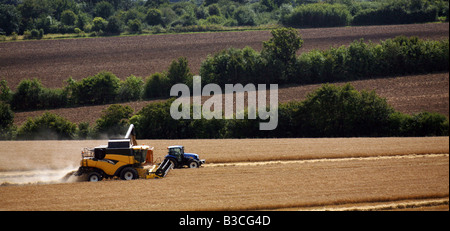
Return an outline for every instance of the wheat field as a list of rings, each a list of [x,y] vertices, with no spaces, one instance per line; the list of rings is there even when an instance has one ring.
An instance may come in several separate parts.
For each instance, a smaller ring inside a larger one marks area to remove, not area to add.
[[[206,159],[208,164],[199,169],[173,169],[164,179],[154,180],[141,179],[132,181],[110,180],[95,183],[79,182],[40,181],[15,184],[1,182],[0,193],[0,210],[205,210],[318,210],[349,209],[362,210],[370,208],[381,210],[395,209],[448,210],[449,180],[449,137],[428,137],[426,138],[373,138],[287,139],[199,140],[146,140],[137,142],[154,145],[156,158],[162,158],[167,150],[167,146],[176,144],[185,145],[186,152],[194,152]],[[0,179],[5,180],[8,173],[14,174],[21,173],[26,178],[30,172],[66,170],[77,167],[82,147],[100,145],[106,142],[100,140],[92,141],[26,141],[0,142]]]

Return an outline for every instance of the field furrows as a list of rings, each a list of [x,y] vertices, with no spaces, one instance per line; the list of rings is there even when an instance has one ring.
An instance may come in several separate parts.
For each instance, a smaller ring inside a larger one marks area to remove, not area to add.
[[[231,47],[240,48],[249,46],[257,50],[262,49],[262,42],[268,40],[271,36],[269,31],[247,31],[241,32],[202,33],[117,37],[35,41],[7,43],[0,43],[0,77],[6,79],[13,90],[23,78],[37,78],[41,80],[43,85],[50,88],[63,86],[66,79],[70,76],[77,80],[94,75],[101,71],[111,71],[122,79],[132,75],[145,77],[157,72],[166,71],[171,61],[182,56],[187,57],[193,74],[198,74],[201,63],[207,56]],[[439,23],[437,24],[423,24],[328,28],[306,29],[299,30],[304,42],[303,46],[298,53],[316,49],[326,49],[348,44],[361,38],[375,42],[401,35],[408,36],[417,36],[424,39],[439,39],[448,38],[449,28],[447,23]]]

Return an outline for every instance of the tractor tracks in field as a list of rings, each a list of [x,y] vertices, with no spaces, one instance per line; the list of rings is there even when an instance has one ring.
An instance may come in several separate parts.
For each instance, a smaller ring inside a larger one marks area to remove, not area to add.
[[[306,210],[310,211],[375,211],[398,210],[430,210],[434,209],[439,210],[447,208],[448,212],[449,198],[447,197],[445,198],[432,198],[409,200],[403,200],[387,202],[383,202],[363,204],[350,204],[339,206],[332,207],[314,208],[315,209],[309,208]],[[303,210],[300,207],[299,210]]]
[[[296,160],[280,160],[260,161],[256,160],[254,161],[237,162],[217,163],[211,163],[203,165],[205,168],[220,167],[234,167],[257,166],[267,165],[282,164],[304,164],[309,163],[332,162],[357,161],[365,160],[366,161],[388,160],[393,159],[405,159],[426,158],[449,157],[449,153],[443,153],[441,154],[414,154],[396,155],[378,156],[356,157],[347,157],[325,158],[310,159]]]
[[[301,206],[281,207],[283,206],[278,207],[268,208],[268,210],[283,211],[403,211],[401,210],[410,211],[416,210],[419,211],[430,211],[434,210],[443,211],[448,211],[449,201],[448,193],[447,195],[432,195],[413,198],[398,198],[390,200],[386,200],[385,198],[374,198],[365,200],[350,202],[338,202],[326,204]]]

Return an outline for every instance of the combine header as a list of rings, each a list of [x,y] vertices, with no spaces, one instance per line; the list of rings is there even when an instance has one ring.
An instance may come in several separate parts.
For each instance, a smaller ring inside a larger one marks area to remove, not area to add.
[[[141,178],[145,179],[162,178],[166,176],[170,169],[174,168],[173,162],[166,158],[164,160],[161,164],[155,164],[153,160],[153,152],[154,148],[146,145],[138,145],[133,124],[132,123],[123,139],[117,139],[109,140],[108,145],[99,146],[92,149],[85,148],[82,152],[82,158],[79,169],[73,174],[76,176],[87,175],[87,180],[93,182],[100,181],[105,178],[119,177],[123,180],[131,180]]]

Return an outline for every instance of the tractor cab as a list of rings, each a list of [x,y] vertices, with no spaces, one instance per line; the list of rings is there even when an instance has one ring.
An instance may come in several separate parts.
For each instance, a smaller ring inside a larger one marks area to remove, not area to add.
[[[185,166],[187,166],[191,168],[197,168],[201,166],[201,164],[205,164],[205,160],[200,160],[198,155],[193,153],[185,153],[184,150],[184,146],[178,145],[176,146],[169,146],[168,149],[168,154],[165,158],[170,160],[175,168],[181,168]]]
[[[183,160],[184,156],[184,147],[182,146],[169,146],[168,149],[168,155],[175,157],[180,163]]]

